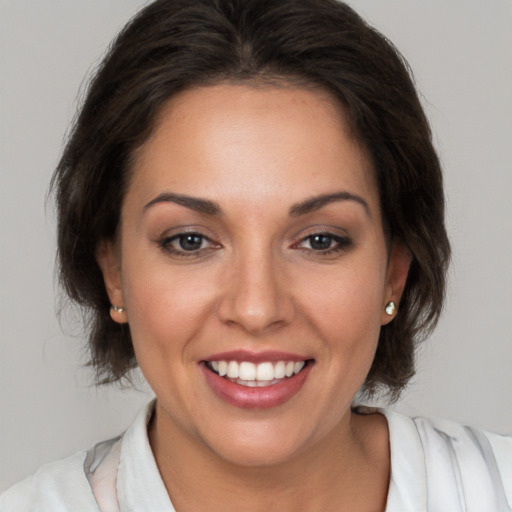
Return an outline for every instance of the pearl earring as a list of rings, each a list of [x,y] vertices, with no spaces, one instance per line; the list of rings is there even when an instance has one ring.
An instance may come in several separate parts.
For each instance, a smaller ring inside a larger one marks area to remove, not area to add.
[[[113,305],[111,305],[111,307],[112,311],[120,313],[124,313],[126,310],[126,308],[124,307]]]
[[[394,302],[393,301],[389,301],[391,302],[388,302],[385,308],[385,311],[387,315],[391,316],[395,313],[396,309],[396,306]]]

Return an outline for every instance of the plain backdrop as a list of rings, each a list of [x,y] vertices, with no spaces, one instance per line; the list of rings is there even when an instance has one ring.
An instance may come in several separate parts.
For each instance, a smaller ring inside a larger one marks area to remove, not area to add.
[[[63,332],[55,315],[60,294],[54,280],[55,220],[51,201],[44,207],[49,180],[60,153],[85,75],[92,72],[113,36],[144,3],[139,0],[0,0],[0,473],[0,491],[35,470],[41,463],[63,457],[123,431],[151,394],[141,381],[137,390],[95,389],[89,370],[81,368],[85,359],[82,339],[76,324],[68,322]],[[512,0],[385,0],[353,0],[350,4],[394,42],[412,65],[444,167],[448,207],[448,228],[454,252],[446,310],[438,329],[419,354],[418,374],[395,408],[410,414],[449,418],[501,433],[512,433]]]

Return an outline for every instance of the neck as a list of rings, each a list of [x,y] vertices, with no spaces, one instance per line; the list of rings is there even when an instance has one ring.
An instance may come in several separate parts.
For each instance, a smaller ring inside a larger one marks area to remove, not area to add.
[[[240,466],[224,459],[172,422],[166,421],[165,414],[160,411],[157,403],[155,415],[149,426],[150,443],[159,469],[172,502],[177,512],[204,510],[211,512],[245,511],[288,512],[299,510],[303,511],[384,510],[389,479],[389,445],[386,419],[378,414],[363,416],[351,413],[327,436],[310,448],[279,463],[266,466]]]

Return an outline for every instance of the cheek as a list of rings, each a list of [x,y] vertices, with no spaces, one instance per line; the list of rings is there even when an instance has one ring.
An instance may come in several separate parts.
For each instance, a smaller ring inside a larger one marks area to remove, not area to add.
[[[160,256],[149,258],[142,254],[132,253],[129,261],[123,262],[123,292],[128,312],[128,319],[135,349],[138,357],[144,353],[158,353],[182,351],[186,349],[187,340],[191,339],[204,323],[204,318],[212,309],[214,287],[206,284],[204,273],[200,271],[194,272],[186,271],[175,265],[170,265]]]
[[[301,290],[297,292],[303,299],[304,315],[325,340],[332,355],[343,353],[343,360],[364,359],[373,358],[379,336],[385,288],[385,269],[373,260],[352,266],[341,266],[315,278],[303,278],[300,282]]]
[[[167,396],[172,402],[172,410],[187,410],[187,401],[180,389],[183,382],[187,382],[197,363],[197,347],[193,340],[199,338],[206,320],[204,316],[211,302],[209,294],[195,283],[178,274],[169,277],[166,273],[146,271],[132,273],[132,278],[126,280],[127,308],[130,313],[128,317],[136,359],[141,370],[147,381],[157,396],[162,397]],[[177,390],[171,396],[167,393],[170,388]]]
[[[168,333],[170,329],[183,328],[193,322],[197,322],[204,313],[204,308],[209,301],[209,295],[207,290],[195,289],[190,280],[175,279],[168,283],[161,278],[154,281],[149,280],[142,282],[130,282],[127,286],[127,305],[136,315],[133,320],[151,330],[163,329]]]
[[[322,278],[318,277],[312,282],[308,280],[303,282],[303,296],[307,296],[310,307],[316,311],[319,318],[324,317],[327,323],[337,324],[343,321],[345,330],[360,327],[360,324],[373,320],[379,326],[385,288],[383,273],[381,269],[369,266],[359,268],[345,268],[341,271],[329,273]]]

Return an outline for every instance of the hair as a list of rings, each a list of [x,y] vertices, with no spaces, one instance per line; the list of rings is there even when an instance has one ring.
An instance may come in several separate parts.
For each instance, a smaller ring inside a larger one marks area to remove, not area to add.
[[[400,240],[410,251],[412,262],[396,319],[381,328],[377,351],[363,389],[368,396],[384,390],[394,400],[414,374],[415,349],[436,324],[443,306],[450,249],[444,225],[444,197],[440,164],[432,142],[431,131],[417,95],[407,63],[393,45],[348,6],[334,0],[157,0],[140,11],[117,36],[92,80],[51,183],[58,209],[58,256],[60,281],[70,300],[85,309],[90,356],[99,384],[121,380],[137,365],[128,326],[115,323],[109,316],[110,304],[95,254],[99,243],[116,237],[124,193],[129,183],[130,161],[135,151],[148,139],[162,105],[178,92],[191,87],[225,82],[291,84],[324,88],[338,99],[349,126],[371,159],[379,192],[384,226],[390,240]]]

